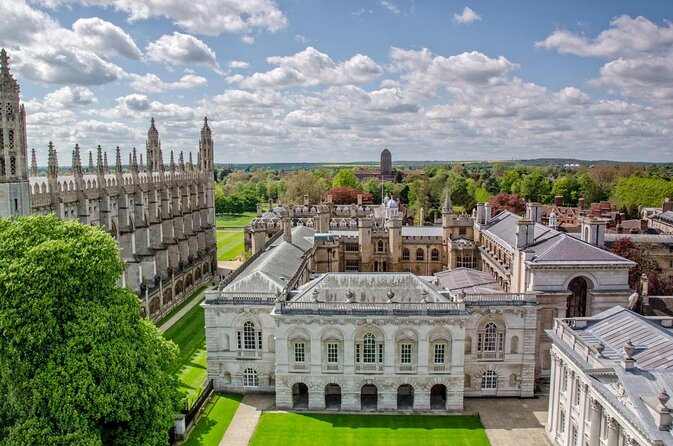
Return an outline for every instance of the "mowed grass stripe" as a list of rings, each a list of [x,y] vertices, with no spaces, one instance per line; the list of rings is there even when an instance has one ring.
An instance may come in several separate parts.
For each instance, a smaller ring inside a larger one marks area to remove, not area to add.
[[[239,256],[244,255],[244,245],[243,230],[218,230],[217,232],[218,260],[225,261],[234,260]]]
[[[273,413],[263,413],[251,441],[251,446],[324,445],[361,445],[366,446],[379,445],[383,446],[415,444],[432,445],[473,446],[489,446],[488,440],[479,419],[474,416],[387,415],[315,414]]]
[[[252,219],[256,217],[256,212],[246,212],[248,213],[236,214],[221,214],[216,216],[216,227],[224,227],[233,228],[238,227],[242,228],[248,224],[249,224]]]
[[[243,395],[215,394],[212,399],[190,434],[188,439],[182,446],[218,446],[226,431],[239,405]]]

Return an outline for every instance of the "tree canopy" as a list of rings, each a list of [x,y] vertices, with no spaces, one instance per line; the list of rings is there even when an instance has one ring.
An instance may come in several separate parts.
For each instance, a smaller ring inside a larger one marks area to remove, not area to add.
[[[0,220],[0,363],[0,443],[4,445],[46,444],[55,445],[165,445],[180,398],[176,379],[170,372],[177,355],[177,346],[164,339],[152,322],[139,316],[139,300],[130,290],[116,286],[123,269],[115,240],[100,229],[73,222],[62,222],[52,215],[21,218],[16,221]]]

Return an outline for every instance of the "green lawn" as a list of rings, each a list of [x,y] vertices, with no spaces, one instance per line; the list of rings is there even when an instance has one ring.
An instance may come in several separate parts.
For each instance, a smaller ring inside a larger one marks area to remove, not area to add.
[[[251,441],[251,446],[324,445],[362,445],[371,446],[380,445],[384,446],[408,444],[466,446],[488,446],[489,442],[478,418],[474,416],[389,415],[310,414],[284,413],[263,413]]]
[[[226,261],[233,260],[244,254],[244,247],[243,230],[217,230],[217,244],[218,248],[217,252],[218,260]]]
[[[206,358],[204,309],[197,305],[164,333],[165,337],[178,345],[180,352],[176,366],[173,372],[177,374],[180,382],[180,390],[187,393],[187,399],[190,407],[198,397],[201,391],[201,385],[207,377]]]
[[[173,309],[156,323],[156,326],[160,328],[164,324],[174,316],[178,312],[192,301],[198,297],[201,292],[206,288],[206,286],[202,286],[195,291],[186,299]]]
[[[235,413],[243,396],[244,395],[213,394],[213,398],[206,408],[204,412],[191,432],[188,439],[182,446],[217,446],[221,440]]]
[[[250,223],[251,220],[256,217],[256,212],[246,212],[248,213],[236,214],[220,214],[216,216],[216,226],[221,227],[243,227]]]

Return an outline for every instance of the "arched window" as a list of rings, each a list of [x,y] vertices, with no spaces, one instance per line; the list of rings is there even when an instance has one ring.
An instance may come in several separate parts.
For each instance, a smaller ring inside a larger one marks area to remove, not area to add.
[[[374,335],[370,333],[366,333],[363,339],[363,363],[376,363],[376,339]]]
[[[431,253],[431,261],[436,262],[440,261],[439,249],[433,249]]]
[[[504,348],[505,332],[504,325],[499,327],[495,322],[488,322],[478,330],[478,337],[477,354],[479,359],[504,359]]]
[[[246,321],[243,325],[242,330],[237,331],[237,344],[238,350],[261,350],[262,346],[262,331],[256,329],[254,322],[250,321]]]
[[[383,344],[382,340],[378,340],[374,334],[370,332],[366,332],[360,341],[356,342],[355,347],[355,353],[356,371],[371,372],[382,372],[384,359]]]
[[[404,248],[402,254],[402,260],[405,261],[409,261],[410,259],[410,253],[408,249],[406,248]]]
[[[424,261],[424,252],[422,248],[418,248],[416,252],[416,261]]]
[[[486,370],[482,376],[482,387],[481,385],[482,390],[491,389],[497,389],[497,376],[495,371],[491,370]]]
[[[382,240],[379,240],[377,243],[377,252],[381,253],[385,252],[385,248],[384,243]]]
[[[244,370],[243,375],[243,383],[244,387],[258,387],[258,377],[257,373],[254,369],[250,368],[248,368]]]

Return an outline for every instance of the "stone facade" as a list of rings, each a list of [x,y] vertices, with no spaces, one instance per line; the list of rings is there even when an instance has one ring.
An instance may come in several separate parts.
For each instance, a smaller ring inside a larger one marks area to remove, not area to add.
[[[55,146],[49,143],[47,176],[38,176],[37,160],[33,149],[30,170],[28,166],[24,107],[20,102],[18,85],[10,73],[6,52],[1,50],[0,59],[0,218],[14,218],[22,215],[55,213],[62,220],[76,220],[84,224],[101,227],[117,239],[125,270],[120,284],[133,290],[142,301],[143,314],[155,320],[172,308],[197,287],[209,281],[217,267],[214,204],[214,159],[212,134],[206,119],[201,130],[197,162],[193,163],[191,152],[186,163],[181,152],[176,165],[172,151],[168,167],[164,165],[158,131],[152,118],[146,144],[147,167],[143,166],[142,156],[134,148],[130,154],[126,171],[122,165],[120,149],[116,148],[114,169],[109,168],[107,155],[99,145],[94,153],[89,152],[88,169],[83,169],[80,146],[74,146],[70,171],[65,174],[60,170]]]

